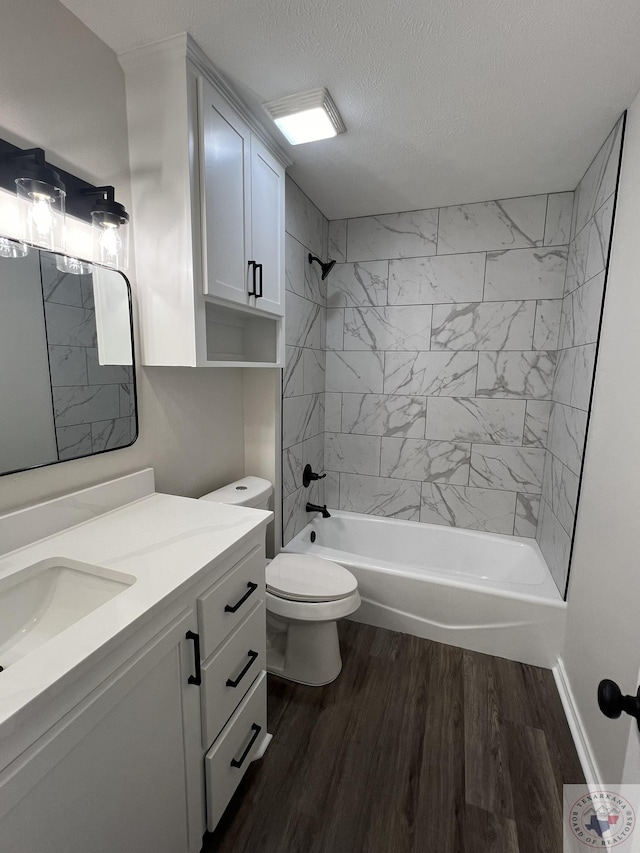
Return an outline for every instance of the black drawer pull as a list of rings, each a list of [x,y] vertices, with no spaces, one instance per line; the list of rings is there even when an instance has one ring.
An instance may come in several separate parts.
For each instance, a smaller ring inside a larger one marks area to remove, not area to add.
[[[257,583],[249,582],[247,584],[248,590],[239,600],[235,605],[226,605],[224,609],[226,613],[227,612],[231,613],[235,613],[250,596],[255,592],[258,587]]]
[[[229,766],[240,768],[246,759],[254,744],[258,736],[261,731],[262,727],[254,723],[253,722],[251,728],[254,733],[244,752],[239,760],[232,759]]]
[[[241,681],[247,673],[259,655],[259,653],[253,650],[249,650],[247,654],[250,659],[235,680],[228,678],[225,683],[227,687],[237,688]]]
[[[255,292],[256,298],[261,298],[263,295],[263,267],[262,263],[258,263],[255,267],[259,269],[260,276],[259,274],[260,289],[259,293]],[[254,291],[256,291],[256,287],[254,285]]]
[[[201,666],[200,643],[199,635],[189,630],[186,633],[186,639],[193,640],[194,644],[195,674],[188,677],[188,684],[201,685]]]

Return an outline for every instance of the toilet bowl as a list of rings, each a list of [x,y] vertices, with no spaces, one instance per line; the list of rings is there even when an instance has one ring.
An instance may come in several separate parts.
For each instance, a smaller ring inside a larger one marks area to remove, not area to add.
[[[267,645],[267,670],[282,677],[302,684],[318,686],[330,683],[339,675],[342,667],[337,626],[337,620],[355,612],[360,605],[357,581],[353,574],[337,563],[312,556],[281,553],[267,563],[266,573]],[[203,496],[202,500],[267,509],[272,487],[270,481],[255,477],[247,477]]]
[[[267,667],[269,671],[296,682],[316,686],[330,683],[339,675],[342,666],[336,620],[350,615],[358,609],[360,602],[356,578],[345,568],[334,562],[310,556],[281,553],[267,565],[266,575],[267,631]]]

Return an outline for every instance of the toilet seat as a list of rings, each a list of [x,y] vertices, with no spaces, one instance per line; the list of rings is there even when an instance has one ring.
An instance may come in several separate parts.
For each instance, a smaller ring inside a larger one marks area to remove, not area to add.
[[[311,604],[337,602],[349,598],[357,592],[358,584],[354,575],[342,566],[331,561],[308,555],[290,554],[281,553],[268,564],[266,571],[266,582],[267,592],[276,597],[284,600]]]
[[[266,591],[266,602],[267,612],[291,622],[315,623],[320,622],[331,622],[349,616],[359,608],[361,600],[358,590],[346,597],[333,601],[326,601],[314,602],[285,599]]]

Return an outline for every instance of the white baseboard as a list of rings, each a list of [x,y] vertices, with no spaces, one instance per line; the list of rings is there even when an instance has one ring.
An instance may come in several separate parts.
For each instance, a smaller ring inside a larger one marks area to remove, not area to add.
[[[574,698],[562,658],[559,658],[552,671],[580,762],[588,785],[598,789],[602,787],[601,774]]]

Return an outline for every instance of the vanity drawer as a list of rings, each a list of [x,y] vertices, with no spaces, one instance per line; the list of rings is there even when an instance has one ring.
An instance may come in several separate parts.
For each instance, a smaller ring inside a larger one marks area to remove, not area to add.
[[[201,693],[202,713],[203,745],[206,750],[218,735],[259,673],[265,668],[266,658],[266,640],[265,605],[261,601],[248,618],[235,630],[213,657],[202,665],[202,688]]]
[[[245,618],[259,600],[264,600],[264,593],[266,560],[263,547],[259,546],[249,553],[232,568],[224,577],[197,599],[197,610],[202,659],[211,655],[228,634]]]
[[[260,749],[267,733],[266,724],[266,673],[262,672],[214,745],[205,756],[206,799],[207,809],[207,829],[213,831],[249,765]]]

